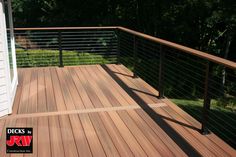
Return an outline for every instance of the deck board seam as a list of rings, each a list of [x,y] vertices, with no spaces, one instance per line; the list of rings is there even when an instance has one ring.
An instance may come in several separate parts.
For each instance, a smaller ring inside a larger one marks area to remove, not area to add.
[[[47,116],[65,115],[72,114],[76,114],[89,113],[106,112],[113,111],[130,110],[137,109],[141,109],[141,107],[137,105],[131,105],[129,106],[125,106],[107,107],[96,108],[86,109],[72,110],[66,111],[62,111],[48,112],[34,113],[26,114],[22,114],[12,115],[7,117],[1,118],[0,119],[5,119],[22,118],[38,117]],[[164,107],[167,106],[165,103],[156,103],[154,104],[148,104],[149,107],[154,108]]]

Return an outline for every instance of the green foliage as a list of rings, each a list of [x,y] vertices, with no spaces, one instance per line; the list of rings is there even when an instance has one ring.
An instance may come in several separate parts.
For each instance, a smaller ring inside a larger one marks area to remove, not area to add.
[[[213,106],[217,106],[222,108],[222,107],[226,109],[232,110],[232,111],[236,112],[236,97],[229,96],[227,97],[221,97],[214,101],[212,103]]]

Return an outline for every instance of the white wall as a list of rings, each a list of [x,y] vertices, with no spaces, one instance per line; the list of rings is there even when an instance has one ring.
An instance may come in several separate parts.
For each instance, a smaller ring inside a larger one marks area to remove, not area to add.
[[[5,115],[11,112],[12,111],[8,109],[11,105],[11,94],[10,96],[11,85],[9,69],[8,52],[6,36],[6,29],[5,18],[3,0],[0,0],[0,117]]]

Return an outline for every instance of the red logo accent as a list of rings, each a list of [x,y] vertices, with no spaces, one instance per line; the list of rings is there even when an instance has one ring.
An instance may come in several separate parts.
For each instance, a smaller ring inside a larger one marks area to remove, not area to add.
[[[32,140],[32,136],[11,136],[9,141],[8,139],[6,142],[6,144],[9,146],[13,146],[15,144],[18,146],[30,146],[30,144]]]

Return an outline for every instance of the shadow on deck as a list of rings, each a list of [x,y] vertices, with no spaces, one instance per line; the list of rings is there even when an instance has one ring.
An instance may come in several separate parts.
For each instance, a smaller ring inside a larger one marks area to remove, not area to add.
[[[59,68],[55,67],[39,68],[27,68],[18,70],[19,76],[19,83],[13,109],[13,114],[0,120],[1,135],[0,146],[1,149],[0,156],[5,156],[5,135],[4,133],[5,127],[23,127],[21,126],[33,127],[34,131],[33,144],[33,155],[38,156],[145,156],[236,156],[235,150],[229,146],[218,137],[212,133],[203,137],[199,132],[201,124],[177,106],[167,99],[157,99],[158,92],[140,78],[132,78],[133,74],[125,67],[121,65],[109,64],[111,65],[90,65]]]

